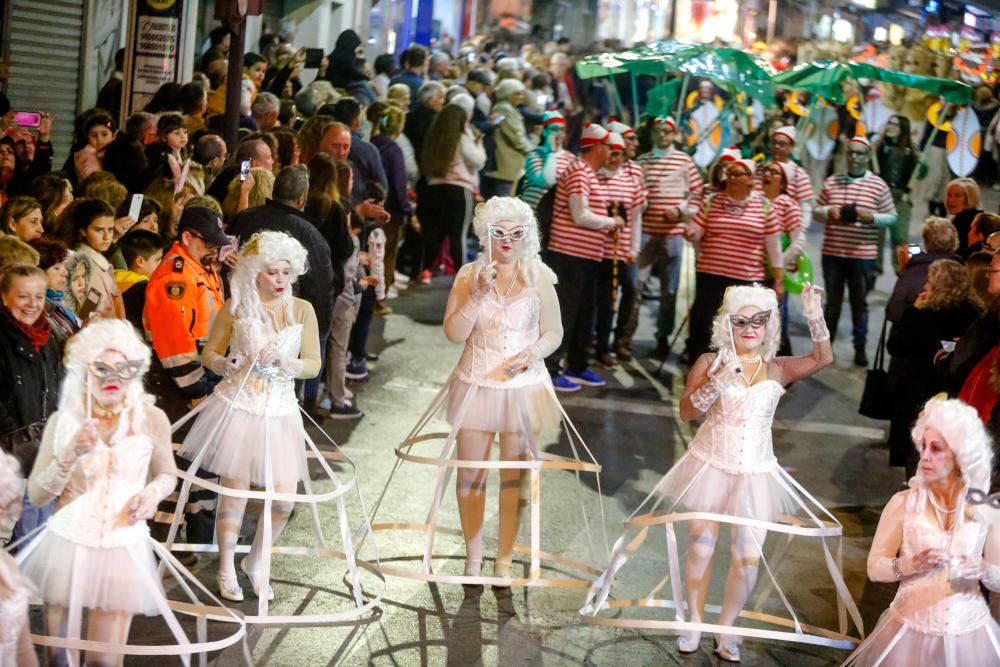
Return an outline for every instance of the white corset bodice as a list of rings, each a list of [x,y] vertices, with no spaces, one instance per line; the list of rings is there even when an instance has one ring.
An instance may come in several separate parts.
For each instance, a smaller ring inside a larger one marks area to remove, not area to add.
[[[546,381],[548,374],[542,360],[536,361],[528,370],[508,380],[504,373],[503,362],[539,340],[540,297],[536,294],[522,296],[505,302],[493,293],[484,299],[454,374],[461,380],[470,384],[503,389],[532,385]]]
[[[141,433],[127,435],[118,439],[112,447],[101,441],[84,457],[78,462],[74,474],[77,495],[70,502],[59,509],[48,523],[49,528],[65,539],[87,547],[112,548],[142,541],[149,532],[145,521],[131,522],[127,509],[128,502],[145,487],[154,443],[149,436]],[[66,438],[64,446],[70,446],[71,438]]]
[[[697,458],[725,471],[739,474],[761,472],[771,468],[776,462],[772,445],[772,425],[774,413],[784,389],[778,381],[769,379],[748,387],[740,381],[728,387],[709,409],[705,421],[700,427],[691,442],[689,452]]]
[[[983,626],[990,617],[989,609],[983,596],[977,579],[949,579],[947,566],[901,579],[897,593],[890,607],[893,613],[915,630],[932,635],[946,635],[963,634]],[[907,513],[903,523],[903,537],[900,555],[917,554],[929,548],[943,548],[953,557],[982,555],[988,530],[984,524],[973,521],[966,521],[952,533],[944,530],[924,516]]]
[[[258,415],[280,416],[297,413],[299,408],[295,393],[294,378],[287,374],[264,372],[252,366],[252,362],[264,347],[271,346],[278,350],[282,358],[299,359],[303,326],[299,324],[292,324],[268,336],[262,333],[263,327],[248,325],[239,319],[234,327],[230,345],[230,353],[242,353],[247,358],[246,367],[220,383],[215,390],[217,396],[234,408]]]

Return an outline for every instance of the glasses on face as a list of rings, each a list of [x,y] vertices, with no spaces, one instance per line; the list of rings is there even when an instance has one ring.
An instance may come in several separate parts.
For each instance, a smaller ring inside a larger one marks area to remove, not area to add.
[[[772,140],[772,145],[777,146],[789,146],[793,145],[789,141],[782,139],[774,139],[776,140]]]
[[[765,173],[768,173],[773,175],[780,176],[782,175],[782,171],[781,168],[777,167],[772,167],[765,169]]]
[[[750,317],[739,315],[729,315],[730,322],[734,329],[743,330],[750,327],[756,330],[766,325],[772,311],[769,310],[765,311],[761,311]]]
[[[114,364],[100,360],[96,360],[88,366],[91,373],[99,380],[104,380],[113,378],[117,378],[121,380],[131,380],[138,376],[143,367],[142,361],[125,361]]]
[[[489,225],[488,230],[489,236],[494,239],[501,241],[520,241],[526,238],[529,230],[528,226],[524,225],[515,227],[508,231],[496,225]]]
[[[889,126],[900,127],[900,123],[899,122],[894,120],[891,120],[886,122],[886,126]]]
[[[742,169],[736,169],[734,170],[727,170],[727,175],[732,178],[737,177],[742,177],[751,175],[749,171]]]

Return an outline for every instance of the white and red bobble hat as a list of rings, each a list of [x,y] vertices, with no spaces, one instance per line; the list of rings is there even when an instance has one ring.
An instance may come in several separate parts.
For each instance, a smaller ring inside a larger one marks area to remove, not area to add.
[[[756,168],[756,162],[749,158],[740,158],[738,159],[734,159],[733,162],[740,164],[746,167],[749,171],[752,176],[755,172]]]
[[[786,138],[794,145],[796,141],[796,127],[789,125],[787,126],[783,126],[773,131],[771,137],[782,136]]]
[[[860,145],[866,148],[871,149],[871,145],[869,141],[866,137],[862,136],[856,136],[851,138],[848,143],[851,144]]]
[[[590,147],[607,142],[610,134],[605,128],[600,125],[592,123],[586,126],[582,132],[581,141],[581,147]]]
[[[612,149],[621,150],[625,150],[625,144],[624,139],[620,133],[613,131],[609,133],[608,143]]]
[[[738,147],[734,146],[731,146],[722,150],[718,159],[719,163],[729,161],[742,159],[742,153]]]
[[[611,132],[620,134],[623,137],[629,134],[634,134],[635,130],[628,126],[616,120],[612,120],[607,124],[606,128]]]
[[[667,116],[657,117],[654,121],[654,127],[667,126],[672,130],[676,132],[677,128],[675,121],[671,117]]]

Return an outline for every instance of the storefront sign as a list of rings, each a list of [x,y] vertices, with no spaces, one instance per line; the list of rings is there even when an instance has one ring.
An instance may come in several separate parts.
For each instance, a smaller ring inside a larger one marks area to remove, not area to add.
[[[130,26],[126,44],[126,93],[123,97],[122,119],[128,117],[133,111],[142,109],[152,98],[161,86],[178,79],[179,54],[184,4],[181,0],[132,0],[130,11]]]

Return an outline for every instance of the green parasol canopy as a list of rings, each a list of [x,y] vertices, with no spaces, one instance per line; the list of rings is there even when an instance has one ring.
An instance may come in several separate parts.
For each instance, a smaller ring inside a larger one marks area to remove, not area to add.
[[[772,99],[774,95],[774,84],[772,80],[776,71],[761,58],[755,55],[735,48],[722,47],[707,50],[693,58],[680,64],[679,69],[686,74],[708,78],[731,94],[741,92],[762,100]]]
[[[681,78],[674,78],[649,90],[647,96],[647,100],[646,114],[651,117],[664,116],[669,116],[673,112],[676,105],[678,96],[680,92],[681,82]]]
[[[708,47],[669,40],[661,40],[626,51],[615,53],[604,53],[587,56],[576,62],[577,75],[585,79],[624,73],[642,74],[657,76],[666,72],[677,71],[682,63],[712,49]]]
[[[845,80],[864,78],[889,84],[921,90],[936,94],[952,104],[965,105],[971,101],[972,88],[965,83],[941,78],[909,74],[882,68],[862,62],[840,62],[827,60],[803,64],[774,76],[773,80],[774,86],[804,91],[819,95],[828,100],[841,105],[844,101],[840,84]]]

